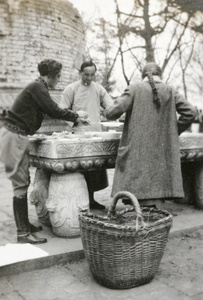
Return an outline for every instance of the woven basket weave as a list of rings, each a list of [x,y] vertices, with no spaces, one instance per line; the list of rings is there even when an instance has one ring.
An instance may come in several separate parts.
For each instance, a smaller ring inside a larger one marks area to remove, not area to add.
[[[128,192],[118,192],[115,196],[109,209],[107,217],[95,215],[88,213],[82,213],[79,218],[81,237],[85,255],[90,265],[91,271],[98,282],[106,287],[120,289],[130,288],[148,283],[152,280],[159,266],[164,250],[168,238],[168,234],[172,224],[172,215],[166,211],[146,207],[141,211],[139,204],[135,196]],[[115,210],[117,202],[121,198],[129,198],[132,203],[132,207],[119,212]]]

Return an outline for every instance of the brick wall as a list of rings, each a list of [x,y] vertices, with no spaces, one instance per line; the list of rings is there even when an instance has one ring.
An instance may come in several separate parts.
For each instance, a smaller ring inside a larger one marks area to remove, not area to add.
[[[22,88],[29,82],[38,77],[37,64],[42,60],[46,58],[51,58],[60,61],[63,65],[63,71],[61,81],[57,88],[62,89],[68,84],[78,79],[78,71],[73,68],[73,63],[79,52],[83,51],[85,43],[84,38],[84,26],[81,18],[76,9],[66,0],[0,0],[0,89],[7,87]]]

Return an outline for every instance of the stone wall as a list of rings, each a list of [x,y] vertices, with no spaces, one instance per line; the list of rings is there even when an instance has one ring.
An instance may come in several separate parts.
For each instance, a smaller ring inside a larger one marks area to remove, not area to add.
[[[84,53],[85,44],[84,35],[84,26],[81,18],[76,9],[66,0],[0,0],[0,90],[6,88],[22,88],[29,82],[38,77],[37,64],[42,60],[46,58],[56,59],[63,64],[63,71],[61,81],[57,89],[63,89],[67,84],[72,82],[78,78],[78,72],[74,67],[75,59],[80,65],[81,61],[81,54]]]

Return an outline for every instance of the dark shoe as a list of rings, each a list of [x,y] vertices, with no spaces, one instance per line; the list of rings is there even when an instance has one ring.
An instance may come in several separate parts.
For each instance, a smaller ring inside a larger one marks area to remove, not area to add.
[[[46,243],[47,241],[47,239],[45,238],[39,238],[35,235],[31,233],[27,233],[29,234],[22,235],[18,235],[18,237],[17,238],[19,243],[23,243],[38,244]]]
[[[105,206],[102,205],[95,201],[91,203],[90,204],[90,209],[94,209],[103,210],[105,209]]]
[[[35,233],[41,231],[42,231],[43,227],[42,229],[42,226],[36,226],[30,223],[29,226],[30,224],[30,231],[31,233]]]

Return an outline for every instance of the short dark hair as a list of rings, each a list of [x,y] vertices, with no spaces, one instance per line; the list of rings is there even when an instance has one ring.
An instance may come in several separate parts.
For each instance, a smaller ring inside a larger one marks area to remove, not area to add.
[[[62,64],[52,59],[46,59],[42,61],[38,64],[38,70],[41,76],[49,76],[53,78],[56,75],[60,72],[62,68]]]
[[[83,62],[81,66],[79,71],[82,72],[84,71],[84,68],[89,67],[93,67],[91,66],[95,67],[95,71],[97,71],[97,68],[95,64],[91,61],[87,61]]]

